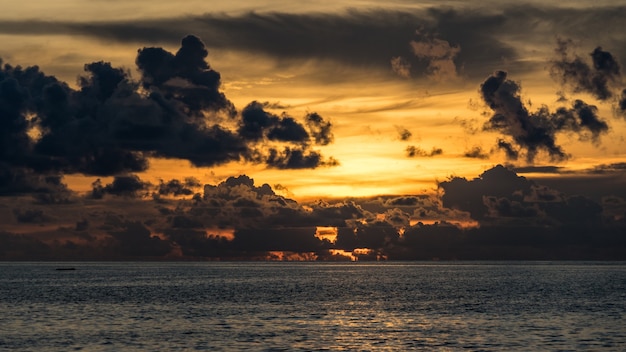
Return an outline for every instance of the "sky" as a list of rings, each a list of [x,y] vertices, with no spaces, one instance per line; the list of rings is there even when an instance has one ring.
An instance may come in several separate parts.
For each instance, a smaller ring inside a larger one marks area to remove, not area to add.
[[[331,1],[309,1],[305,5],[284,1],[128,1],[72,0],[52,2],[41,0],[3,4],[0,27],[0,260],[97,260],[237,260],[626,259],[626,34],[623,29],[626,7],[618,1],[572,1],[551,5],[538,1]]]

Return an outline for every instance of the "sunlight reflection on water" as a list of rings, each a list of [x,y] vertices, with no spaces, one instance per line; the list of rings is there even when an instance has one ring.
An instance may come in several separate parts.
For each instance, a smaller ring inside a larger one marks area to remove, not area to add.
[[[394,350],[418,349],[451,350],[535,350],[626,349],[626,333],[622,321],[626,308],[626,265],[618,263],[441,263],[329,264],[307,263],[72,263],[79,270],[63,272],[55,271],[56,263],[0,263],[0,349],[29,351],[82,349],[91,351],[142,350]]]

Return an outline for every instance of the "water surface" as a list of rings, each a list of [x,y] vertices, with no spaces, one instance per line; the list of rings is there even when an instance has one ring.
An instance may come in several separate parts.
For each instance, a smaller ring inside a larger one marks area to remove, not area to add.
[[[199,350],[223,351],[244,350],[272,351],[315,350],[321,351],[440,350],[626,350],[626,264],[619,263],[260,263],[0,263],[0,350],[57,351],[82,350],[94,351]],[[78,270],[57,271],[61,267],[74,267]]]

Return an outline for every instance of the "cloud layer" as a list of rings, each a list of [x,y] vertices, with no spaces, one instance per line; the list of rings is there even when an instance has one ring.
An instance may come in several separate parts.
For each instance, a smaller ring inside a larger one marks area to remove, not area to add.
[[[251,12],[234,16],[222,14],[208,14],[184,17],[130,21],[64,22],[30,20],[15,22],[8,21],[0,22],[0,34],[55,34],[84,35],[104,40],[137,43],[166,43],[173,45],[188,33],[196,33],[212,48],[242,51],[265,55],[282,60],[307,60],[314,59],[331,60],[354,67],[375,67],[389,71],[391,61],[395,71],[405,77],[429,75],[445,80],[456,74],[477,78],[484,76],[484,67],[499,67],[513,64],[522,71],[525,64],[520,60],[524,48],[517,45],[520,28],[524,28],[526,40],[539,43],[556,35],[565,38],[589,37],[596,33],[615,33],[611,35],[590,39],[604,42],[607,47],[618,48],[617,57],[625,58],[624,37],[616,34],[626,13],[626,8],[622,6],[588,7],[572,8],[531,4],[502,5],[497,8],[473,4],[459,4],[454,10],[446,5],[408,10],[379,9],[351,10],[334,13],[309,13],[301,14],[274,12],[269,13]],[[576,18],[576,21],[560,21],[561,18]]]
[[[116,177],[110,184],[94,183],[92,193],[84,198],[75,195],[71,203],[59,204],[53,207],[27,203],[13,209],[6,222],[33,227],[28,233],[16,235],[6,231],[0,234],[3,245],[0,255],[2,259],[175,259],[270,260],[275,259],[324,260],[433,259],[624,259],[626,219],[626,201],[614,195],[598,202],[584,196],[570,195],[530,180],[499,164],[472,180],[456,177],[440,182],[438,195],[383,196],[332,202],[322,201],[300,203],[279,195],[268,184],[258,185],[248,176],[231,177],[216,185],[200,185],[194,180],[171,180],[154,185],[143,182],[137,177]],[[89,210],[81,214],[72,209],[80,208]],[[173,194],[186,195],[183,200]]]

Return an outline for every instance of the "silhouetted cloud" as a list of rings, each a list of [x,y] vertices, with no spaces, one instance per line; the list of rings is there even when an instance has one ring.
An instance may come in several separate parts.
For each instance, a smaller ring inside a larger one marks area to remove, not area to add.
[[[548,176],[544,177],[537,175],[533,177],[538,183],[561,190],[569,194],[576,194],[585,196],[592,199],[597,202],[601,201],[603,197],[610,196],[614,196],[626,198],[626,168],[623,163],[614,163],[610,164],[601,164],[580,170],[564,170],[560,172],[560,177]]]
[[[194,193],[194,189],[201,187],[200,181],[193,177],[189,177],[182,181],[175,179],[170,180],[166,182],[162,180],[159,181],[158,190],[158,194],[163,195],[172,195],[176,196],[185,195],[190,195]]]
[[[263,105],[255,101],[247,105],[242,111],[242,123],[239,128],[238,133],[245,138],[253,140],[269,139],[270,140],[288,142],[304,142],[308,141],[310,137],[304,126],[295,121],[292,117],[286,116],[280,117],[265,111]]]
[[[455,208],[469,212],[474,219],[480,220],[484,219],[487,213],[487,207],[483,201],[483,196],[502,197],[510,197],[516,192],[528,193],[530,190],[532,183],[525,178],[520,176],[500,165],[486,171],[477,178],[469,181],[463,178],[455,177],[447,181],[443,181],[439,185],[444,191],[442,198],[444,207]],[[519,199],[520,195],[515,199]]]
[[[296,148],[285,147],[282,151],[272,148],[264,159],[268,166],[279,169],[296,169],[315,168],[321,166],[335,166],[339,164],[337,160],[331,158],[328,160],[323,160],[321,154],[315,151],[309,151],[306,147]]]
[[[581,139],[586,139],[588,134],[594,142],[598,142],[599,135],[608,132],[608,124],[597,116],[597,108],[577,99],[570,108],[560,107],[553,113],[545,106],[532,113],[528,111],[521,99],[519,83],[507,79],[507,72],[497,71],[483,82],[480,87],[481,95],[484,101],[494,113],[485,125],[483,129],[497,131],[511,138],[511,140],[498,139],[498,148],[505,150],[508,159],[516,160],[522,150],[524,151],[527,162],[533,162],[539,151],[545,151],[553,161],[560,161],[568,158],[562,147],[556,144],[556,133],[561,132],[577,132]]]
[[[406,149],[406,153],[407,157],[432,157],[437,156],[443,154],[443,150],[442,149],[434,146],[430,152],[428,152],[419,147],[415,146],[408,146]]]
[[[407,197],[400,197],[389,199],[384,203],[390,206],[416,206],[419,202],[419,198],[406,196]]]
[[[614,172],[618,171],[619,172],[626,172],[626,162],[622,162],[618,163],[606,164],[597,165],[592,168],[588,170],[585,170],[589,173],[596,174],[602,174]]]
[[[396,126],[397,131],[399,136],[399,139],[402,141],[407,141],[411,139],[412,135],[412,134],[409,130],[405,128],[400,126]]]
[[[484,152],[480,146],[475,146],[470,149],[465,152],[464,152],[463,156],[468,158],[483,159],[487,159],[489,156],[489,154]]]
[[[331,144],[334,140],[334,136],[332,132],[332,126],[331,122],[324,120],[323,117],[316,113],[310,113],[306,115],[305,120],[311,136],[313,137],[315,144],[320,145],[326,145]]]
[[[612,85],[618,83],[620,78],[621,73],[620,65],[615,59],[611,53],[603,51],[601,47],[595,48],[589,55],[591,58],[591,65],[584,59],[570,52],[571,41],[559,39],[556,51],[559,58],[551,62],[551,75],[562,84],[570,86],[574,92],[587,92],[593,95],[600,100],[606,100],[610,98],[614,95]]]
[[[42,209],[28,209],[24,210],[18,209],[14,209],[13,212],[15,217],[18,222],[23,223],[31,223],[40,224],[46,222],[47,218]]]
[[[115,230],[108,232],[115,241],[111,245],[112,249],[117,251],[117,256],[122,258],[129,257],[161,257],[167,254],[171,251],[171,243],[168,241],[152,235],[151,231],[142,223],[130,221],[115,225]]]
[[[182,39],[181,46],[175,55],[159,47],[148,47],[139,50],[136,60],[137,65],[142,74],[142,83],[145,89],[155,89],[166,98],[172,98],[184,105],[184,113],[194,116],[208,110],[224,110],[231,116],[235,116],[234,105],[219,91],[220,83],[220,74],[212,69],[206,61],[209,52],[197,36],[189,35]]]
[[[129,175],[127,176],[116,176],[112,183],[108,184],[102,188],[102,192],[120,196],[125,196],[134,197],[146,195],[142,193],[147,193],[152,184],[141,181],[137,175]],[[96,187],[94,185],[94,190]]]
[[[233,105],[220,90],[220,75],[210,67],[206,60],[208,51],[199,38],[189,35],[183,38],[180,49],[174,54],[160,47],[150,47],[139,49],[136,62],[141,74],[141,80],[135,83],[126,71],[101,61],[84,65],[86,74],[78,79],[80,89],[75,90],[52,76],[45,75],[36,66],[24,68],[5,64],[0,71],[0,133],[3,141],[0,147],[0,161],[5,174],[28,173],[51,175],[66,173],[81,173],[91,175],[115,175],[148,170],[148,156],[186,159],[196,166],[211,166],[233,161],[246,161],[265,164],[278,168],[313,168],[338,164],[334,159],[327,160],[317,151],[311,149],[313,144],[326,145],[333,141],[332,124],[313,111],[306,115],[302,123],[284,113],[279,117],[263,110],[263,105],[255,102],[247,106],[239,116]],[[232,130],[222,118],[239,123],[239,131]],[[277,146],[267,147],[266,142],[276,142]],[[32,131],[37,131],[38,135],[33,137]],[[6,175],[5,180],[15,179]]]
[[[278,259],[335,260],[335,254],[362,260],[393,259],[623,259],[626,204],[622,196],[606,196],[600,203],[583,196],[570,195],[517,175],[514,171],[499,165],[470,180],[456,177],[439,183],[440,195],[381,196],[336,202],[319,201],[302,204],[276,194],[268,184],[257,186],[249,176],[231,177],[216,185],[206,185],[201,195],[190,198],[169,198],[163,202],[149,197],[107,197],[99,199],[84,198],[90,210],[72,219],[67,209],[84,208],[80,203],[46,207],[40,204],[13,207],[10,220],[17,224],[33,226],[30,232],[16,236],[8,232],[0,233],[0,259],[118,259],[236,259],[241,260]],[[123,192],[137,192],[142,183],[137,177],[126,177],[101,187]],[[148,188],[156,193],[162,185],[176,189],[186,183],[171,181]],[[38,230],[42,225],[51,228],[66,223],[55,230]],[[620,165],[613,165],[614,172],[623,169]]]
[[[463,178],[453,178],[448,181],[441,182],[439,185],[444,191],[442,198],[444,206],[450,207],[469,212],[473,218],[485,223],[493,222],[497,223],[515,221],[514,218],[524,218],[527,225],[533,223],[538,226],[551,226],[555,227],[576,224],[590,228],[601,224],[602,206],[590,199],[582,196],[567,196],[555,190],[537,184],[500,165],[486,171],[477,178],[469,181]]]

